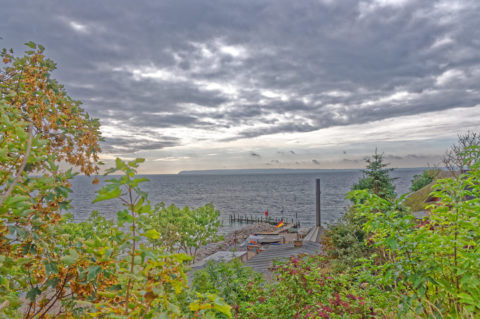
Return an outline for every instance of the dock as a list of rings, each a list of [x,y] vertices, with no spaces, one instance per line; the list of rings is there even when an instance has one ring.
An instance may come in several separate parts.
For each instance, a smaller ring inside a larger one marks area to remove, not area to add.
[[[273,231],[267,232],[258,232],[254,234],[259,235],[278,235],[283,232],[285,232],[292,228],[296,228],[295,224],[287,224]]]
[[[229,217],[230,224],[235,223],[268,223],[274,225],[276,225],[282,221],[286,224],[293,224],[295,228],[299,228],[300,226],[300,222],[296,221],[292,218],[272,217],[266,217],[255,215],[254,215],[231,214]]]

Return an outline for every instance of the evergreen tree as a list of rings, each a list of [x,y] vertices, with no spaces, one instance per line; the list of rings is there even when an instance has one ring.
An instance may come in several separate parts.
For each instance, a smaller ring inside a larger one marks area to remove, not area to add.
[[[366,169],[363,170],[363,177],[359,180],[357,184],[353,185],[352,190],[367,190],[372,193],[373,193],[382,198],[390,200],[394,199],[396,197],[395,188],[392,183],[395,178],[390,177],[390,173],[394,169],[386,167],[390,164],[384,162],[383,155],[378,153],[377,149],[375,149],[375,153],[369,158],[365,160],[367,164]]]

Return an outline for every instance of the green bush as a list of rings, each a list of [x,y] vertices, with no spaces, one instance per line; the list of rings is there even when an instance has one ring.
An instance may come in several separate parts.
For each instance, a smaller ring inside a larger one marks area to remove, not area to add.
[[[212,261],[208,262],[205,268],[195,272],[192,284],[192,288],[196,291],[203,293],[214,293],[223,298],[228,303],[231,305],[238,305],[239,303],[248,301],[247,287],[255,284],[256,288],[264,285],[264,281],[261,275],[245,265],[237,259],[229,262],[216,262]]]
[[[197,251],[200,247],[212,242],[216,242],[224,238],[217,233],[222,221],[219,220],[220,212],[214,208],[213,204],[207,204],[192,210],[187,206],[181,209],[172,204],[165,208],[163,203],[159,203],[151,210],[144,214],[140,218],[146,231],[152,235],[147,240],[155,247],[162,247],[170,252],[183,252],[190,255],[195,259]]]
[[[389,292],[378,288],[375,284],[376,278],[362,268],[352,268],[347,271],[340,272],[333,270],[325,257],[319,255],[290,257],[289,260],[277,264],[274,273],[276,281],[261,288],[255,287],[247,290],[250,299],[242,303],[236,308],[236,318],[243,318],[333,318],[365,318],[380,317],[384,310],[396,307],[396,299],[391,297]]]
[[[421,189],[429,184],[433,181],[437,174],[437,171],[431,170],[426,170],[421,173],[423,174],[418,174],[414,175],[412,180],[411,182],[410,191],[414,192]]]
[[[329,258],[334,259],[332,262],[338,266],[343,267],[347,266],[350,267],[358,264],[356,259],[368,257],[373,253],[374,249],[366,243],[367,236],[362,227],[366,219],[356,213],[354,209],[350,208],[348,212],[343,216],[341,220],[337,223],[328,227],[322,239],[323,248],[325,253]]]

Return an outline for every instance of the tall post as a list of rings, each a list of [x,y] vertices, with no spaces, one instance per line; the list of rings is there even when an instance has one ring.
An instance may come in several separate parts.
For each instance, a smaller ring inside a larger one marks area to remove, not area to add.
[[[320,179],[316,179],[316,225],[317,227],[321,227],[321,207],[320,196],[321,192],[320,187]]]

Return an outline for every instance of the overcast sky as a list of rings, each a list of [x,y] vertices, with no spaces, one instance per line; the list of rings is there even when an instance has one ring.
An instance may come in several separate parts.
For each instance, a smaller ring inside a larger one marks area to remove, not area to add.
[[[58,64],[54,77],[63,83],[71,97],[82,101],[89,114],[100,119],[104,138],[102,158],[107,161],[117,156],[125,158],[144,157],[148,160],[142,172],[169,173],[192,169],[253,168],[355,168],[364,166],[363,158],[378,148],[395,167],[424,166],[437,163],[448,146],[455,142],[457,134],[469,129],[477,130],[480,117],[480,1],[378,0],[374,1],[340,0],[256,0],[88,1],[0,0],[0,47],[13,48],[19,55],[26,49],[22,44],[31,40],[45,46],[47,55]]]

